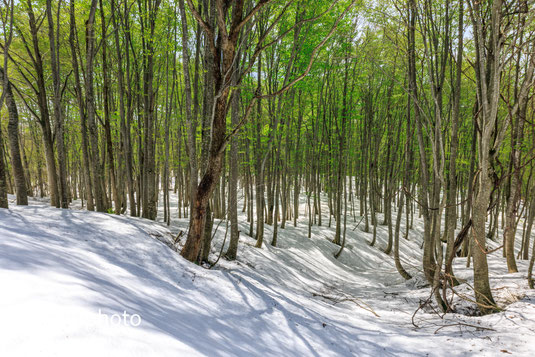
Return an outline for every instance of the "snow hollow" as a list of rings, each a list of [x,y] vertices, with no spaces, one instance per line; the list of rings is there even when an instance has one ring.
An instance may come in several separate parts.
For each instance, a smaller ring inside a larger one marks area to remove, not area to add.
[[[213,269],[195,265],[183,259],[172,245],[177,233],[187,228],[187,220],[176,220],[170,228],[149,220],[71,209],[63,210],[49,207],[44,203],[32,201],[28,207],[18,206],[0,210],[0,356],[9,356],[401,356],[502,355],[508,353],[530,356],[535,346],[535,295],[528,290],[524,272],[508,276],[501,255],[490,256],[491,282],[499,303],[506,305],[504,312],[483,317],[474,317],[452,314],[442,317],[424,308],[412,317],[420,302],[428,297],[430,288],[420,288],[423,278],[419,272],[420,237],[403,242],[401,256],[414,278],[405,284],[394,268],[393,261],[379,249],[387,240],[386,227],[379,227],[379,247],[369,247],[370,234],[348,228],[346,248],[338,260],[333,257],[338,248],[327,239],[333,234],[334,228],[318,227],[308,239],[306,224],[290,225],[280,231],[279,247],[254,248],[254,240],[242,233],[237,261],[231,263],[222,258]],[[217,230],[212,257],[216,259],[224,237],[225,223]],[[460,260],[455,267],[458,276],[470,280],[471,272]],[[265,233],[269,238],[272,227],[268,226]],[[412,237],[420,236],[416,229]]]

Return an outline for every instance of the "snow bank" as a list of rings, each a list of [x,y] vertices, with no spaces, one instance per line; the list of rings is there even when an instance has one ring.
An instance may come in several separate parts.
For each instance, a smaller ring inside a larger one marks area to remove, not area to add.
[[[147,220],[76,210],[59,210],[34,201],[30,206],[0,210],[0,356],[65,356],[73,354],[87,356],[329,356],[502,355],[506,352],[529,356],[535,348],[535,296],[525,286],[525,274],[507,275],[500,257],[491,259],[492,284],[504,301],[514,295],[518,301],[510,305],[504,312],[483,318],[449,315],[442,319],[433,314],[423,312],[417,316],[418,330],[411,323],[411,316],[421,300],[428,296],[429,289],[410,289],[395,272],[392,259],[377,249],[385,245],[386,227],[379,227],[378,247],[369,247],[370,235],[348,226],[347,248],[338,261],[332,255],[338,249],[328,239],[333,237],[334,229],[315,226],[312,239],[306,238],[306,221],[279,231],[279,247],[253,248],[254,241],[242,234],[238,262],[223,261],[212,271],[185,261],[164,243],[187,226],[186,220],[176,220],[171,228]],[[412,274],[418,274],[419,236],[416,230],[411,240],[402,242],[402,257]],[[213,252],[218,254],[224,233],[224,223],[217,234]],[[470,279],[470,270],[461,269],[461,261],[457,266],[460,276]],[[271,242],[271,226],[266,228],[266,241]],[[476,329],[467,325],[479,325],[486,329]],[[243,221],[242,232],[247,231]]]

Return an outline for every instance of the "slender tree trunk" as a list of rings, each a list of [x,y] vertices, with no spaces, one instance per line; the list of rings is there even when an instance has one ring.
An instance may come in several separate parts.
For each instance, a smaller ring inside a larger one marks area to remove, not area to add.
[[[125,108],[125,93],[124,82],[123,59],[119,38],[119,29],[115,15],[119,10],[115,4],[115,0],[111,0],[111,9],[112,21],[114,28],[114,36],[117,60],[117,74],[119,101],[120,124],[121,140],[121,149],[122,159],[124,166],[127,193],[130,206],[130,213],[132,216],[136,216],[136,201],[134,193],[134,185],[132,173],[132,164],[130,128],[127,124]],[[128,54],[128,49],[125,44],[125,50]]]
[[[114,203],[114,211],[117,215],[121,214],[121,208],[122,206],[120,196],[118,190],[118,184],[116,176],[115,163],[111,131],[110,114],[110,93],[107,55],[106,30],[106,22],[102,0],[99,0],[100,8],[102,32],[102,60],[103,82],[103,98],[104,122],[108,167],[110,178],[111,190]]]
[[[138,1],[139,10],[142,15],[140,20],[142,34],[141,38],[143,51],[143,137],[143,158],[142,175],[143,179],[142,202],[142,217],[154,220],[157,215],[157,196],[158,188],[156,184],[157,178],[155,147],[155,136],[154,129],[156,120],[155,109],[155,94],[153,85],[154,73],[154,50],[153,39],[155,35],[156,20],[160,3],[160,0],[153,0],[149,1]]]
[[[529,250],[530,238],[532,234],[533,223],[535,219],[535,184],[531,190],[531,194],[532,198],[529,209],[529,214],[527,218],[527,223],[523,247],[523,253],[522,260],[528,260],[529,256]]]
[[[261,101],[257,100],[257,113],[256,136],[256,160],[255,167],[256,178],[255,176],[256,206],[257,223],[256,230],[256,247],[261,249],[264,235],[264,185],[263,154],[261,137],[262,133],[262,108]],[[257,92],[260,94],[261,90],[262,57],[260,56],[258,60]],[[264,154],[269,156],[269,153]]]
[[[60,80],[60,72],[59,51],[58,47],[59,39],[59,25],[60,3],[58,3],[57,18],[58,16],[57,39],[54,33],[54,23],[52,9],[51,0],[47,0],[46,5],[46,11],[48,23],[48,33],[50,49],[52,74],[54,90],[53,100],[54,114],[56,127],[55,134],[58,158],[59,174],[59,203],[62,208],[68,208],[69,199],[66,174],[66,160],[64,140],[64,122],[61,102],[62,92]]]
[[[54,149],[52,128],[51,128],[47,97],[46,92],[46,85],[44,77],[44,67],[41,52],[39,46],[39,28],[34,14],[32,5],[30,0],[28,0],[27,7],[33,50],[33,54],[30,53],[36,73],[37,81],[36,91],[39,110],[39,123],[42,129],[43,135],[43,141],[45,152],[50,200],[50,204],[59,208],[60,206],[55,156]]]
[[[97,7],[97,0],[92,0],[88,19],[86,22],[86,46],[85,85],[87,116],[87,120],[89,132],[91,156],[90,158],[92,173],[91,177],[97,211],[102,212],[106,211],[105,193],[103,184],[104,176],[101,167],[99,149],[99,142],[96,118],[96,113],[94,93],[93,83],[94,61],[96,52],[95,35],[95,15]]]
[[[429,177],[428,179],[429,172],[422,127],[422,121],[418,99],[418,94],[416,78],[415,30],[415,26],[417,15],[417,8],[415,0],[409,0],[409,49],[408,53],[409,69],[409,92],[414,104],[414,114],[417,131],[417,135],[420,157],[420,185],[419,194],[421,207],[420,208],[423,215],[424,223],[424,242],[423,265],[424,272],[426,277],[429,282],[433,282],[434,278],[435,263],[433,237],[431,228],[432,224],[431,216],[429,212]]]
[[[236,259],[239,240],[239,235],[237,199],[238,177],[239,174],[238,169],[238,138],[236,135],[232,140],[230,144],[229,163],[230,163],[229,182],[229,190],[228,217],[230,220],[230,224],[231,232],[229,246],[226,253],[227,259],[232,260]],[[239,124],[239,103],[240,93],[238,89],[236,95],[232,98],[231,117],[231,123],[233,127]],[[236,83],[236,74],[234,78],[234,83]],[[243,200],[246,202],[247,198]],[[235,69],[237,72],[239,69]]]
[[[535,263],[535,239],[533,243],[532,254],[528,269],[528,277],[527,275],[528,283],[530,289],[535,289],[535,286],[533,276],[533,270]],[[0,181],[1,179],[1,166],[0,168]]]
[[[394,253],[394,259],[395,265],[397,270],[404,279],[408,280],[412,278],[411,276],[402,266],[399,254],[399,245],[400,227],[401,219],[403,211],[404,200],[405,194],[401,192],[398,205],[398,211],[396,221],[393,247]]]
[[[0,125],[0,208],[8,208],[7,186],[6,173],[6,165],[4,161],[4,150],[2,130]]]
[[[92,190],[92,181],[90,169],[91,165],[89,150],[89,144],[87,127],[86,104],[83,98],[80,76],[76,43],[77,39],[77,33],[75,15],[75,4],[74,0],[71,0],[70,5],[70,26],[69,41],[71,52],[72,65],[74,76],[74,87],[79,110],[81,124],[80,131],[81,129],[83,168],[83,180],[85,187],[85,194],[87,202],[87,210],[94,211],[94,198]]]
[[[182,59],[184,82],[184,94],[187,135],[187,152],[189,157],[190,177],[190,185],[189,189],[190,193],[190,217],[193,217],[194,202],[196,201],[195,197],[197,189],[198,179],[197,148],[196,150],[196,132],[197,126],[196,121],[196,117],[192,115],[191,109],[192,107],[192,93],[189,66],[190,62],[188,50],[188,36],[187,19],[185,9],[184,0],[178,0],[181,19],[182,29]]]
[[[459,7],[458,42],[457,50],[456,69],[456,73],[454,89],[454,98],[451,129],[451,134],[449,170],[447,194],[446,223],[447,221],[446,232],[447,241],[446,262],[456,253],[453,251],[454,241],[454,236],[457,220],[457,208],[456,204],[457,188],[457,172],[458,132],[458,128],[460,113],[461,85],[462,64],[463,54],[463,39],[464,35],[463,18],[464,10],[463,8],[464,0],[459,0]],[[445,271],[447,279],[456,283],[452,269]],[[449,268],[451,265],[447,265]]]

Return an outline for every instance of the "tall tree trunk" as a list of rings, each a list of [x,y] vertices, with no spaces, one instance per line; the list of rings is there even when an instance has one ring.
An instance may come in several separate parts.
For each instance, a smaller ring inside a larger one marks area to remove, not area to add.
[[[72,65],[74,76],[74,87],[79,110],[79,114],[81,123],[80,131],[81,129],[83,168],[83,179],[88,210],[93,211],[94,209],[94,198],[92,190],[92,181],[90,169],[91,163],[89,152],[89,144],[87,128],[86,104],[83,98],[80,76],[76,43],[77,39],[77,33],[75,15],[75,4],[74,0],[71,0],[70,5],[70,26],[69,41],[71,52]]]
[[[99,0],[100,12],[101,17],[102,39],[101,48],[102,46],[102,60],[103,82],[103,97],[104,123],[106,146],[111,190],[114,203],[114,211],[117,215],[121,214],[121,207],[122,209],[121,199],[118,190],[118,186],[116,174],[112,138],[110,116],[110,83],[108,71],[107,55],[106,22],[102,0]]]
[[[85,85],[86,101],[85,105],[87,110],[87,120],[89,132],[91,155],[90,159],[92,171],[91,179],[94,192],[94,197],[97,211],[102,212],[106,211],[105,195],[103,182],[104,178],[100,160],[98,130],[97,130],[95,101],[93,84],[94,68],[94,61],[96,53],[95,28],[95,15],[97,8],[97,0],[92,0],[91,3],[89,16],[86,22],[86,53],[85,76]]]
[[[0,67],[0,81],[4,90],[5,99],[8,110],[9,121],[8,124],[8,136],[13,174],[16,190],[16,197],[17,205],[27,205],[28,203],[27,191],[25,174],[20,152],[18,126],[19,120],[17,107],[14,98],[10,82],[2,67]]]
[[[111,11],[112,21],[114,28],[114,36],[117,59],[117,75],[119,99],[120,126],[121,138],[121,148],[122,160],[124,164],[124,168],[126,175],[126,186],[130,208],[130,213],[132,216],[136,216],[136,202],[134,192],[134,185],[132,173],[132,164],[130,127],[127,124],[125,108],[125,102],[124,73],[123,68],[122,53],[119,38],[119,29],[115,15],[115,13],[119,11],[115,4],[115,0],[111,0]],[[128,52],[128,48],[125,44],[125,51]]]
[[[343,189],[346,183],[345,161],[346,153],[345,154],[346,125],[348,113],[347,102],[348,83],[349,65],[348,60],[346,57],[344,67],[344,77],[342,105],[342,109],[341,116],[342,116],[341,127],[337,130],[339,145],[338,150],[339,160],[338,158],[337,177],[336,187],[337,191],[336,206],[335,212],[336,216],[336,222],[335,237],[333,241],[334,244],[341,244],[340,238],[342,231],[342,211]]]
[[[156,120],[155,111],[155,94],[153,85],[154,73],[154,50],[153,39],[155,35],[156,21],[159,7],[161,0],[151,0],[149,1],[138,1],[139,10],[142,15],[141,24],[143,56],[143,133],[144,137],[143,148],[143,157],[142,176],[143,180],[142,201],[142,217],[154,220],[157,215],[157,196],[158,188],[156,184],[156,177],[155,136],[154,129]]]
[[[184,82],[184,101],[186,118],[187,138],[187,152],[189,157],[190,179],[189,195],[190,199],[190,217],[193,217],[193,211],[198,182],[198,168],[196,142],[196,131],[197,127],[196,120],[196,116],[192,116],[192,92],[189,68],[190,62],[188,50],[188,35],[187,20],[184,3],[184,0],[178,0],[181,19],[182,31],[182,59]]]
[[[7,186],[6,173],[6,165],[4,161],[4,150],[2,130],[0,125],[0,208],[8,208]]]
[[[264,170],[263,159],[264,153],[262,149],[263,148],[261,139],[263,126],[262,123],[262,108],[261,101],[257,100],[256,142],[255,183],[257,224],[256,229],[256,247],[261,249],[264,236]],[[257,94],[261,94],[262,56],[259,56],[258,62],[257,87]],[[264,154],[269,156],[269,151]]]
[[[45,152],[50,200],[51,205],[59,208],[60,204],[54,148],[52,131],[48,106],[48,101],[46,93],[46,86],[44,74],[44,69],[42,55],[39,46],[39,30],[31,2],[32,1],[28,0],[27,7],[33,51],[32,54],[28,47],[36,74],[37,80],[36,92],[39,110],[39,121],[43,134],[43,141]]]
[[[423,215],[424,223],[424,241],[423,268],[426,278],[429,282],[433,282],[434,278],[435,263],[433,237],[431,228],[432,224],[431,216],[429,210],[429,172],[422,127],[422,121],[418,97],[418,92],[416,78],[416,64],[415,41],[415,29],[417,14],[416,0],[409,0],[409,17],[408,42],[409,48],[408,52],[409,72],[409,92],[414,104],[414,114],[417,131],[417,135],[420,157],[420,185],[419,194],[421,207],[420,208]]]
[[[55,134],[59,171],[59,203],[62,208],[68,208],[69,199],[67,183],[66,160],[64,140],[64,122],[61,102],[62,92],[60,78],[59,45],[59,18],[61,2],[58,2],[57,17],[58,23],[56,36],[54,32],[54,23],[52,9],[51,0],[47,0],[46,5],[46,12],[48,23],[48,33],[50,49],[52,74],[54,90],[53,101],[54,113],[56,129]]]
[[[448,179],[447,196],[446,220],[447,224],[446,229],[447,248],[445,261],[448,262],[451,256],[455,254],[453,250],[454,242],[454,236],[457,220],[457,208],[456,204],[457,188],[457,171],[458,133],[458,128],[460,113],[461,85],[462,64],[463,54],[463,39],[464,35],[463,18],[464,10],[463,8],[464,0],[459,0],[459,7],[458,40],[456,64],[456,74],[453,94],[454,98],[451,129],[451,137]],[[445,271],[446,278],[456,284],[452,269],[450,269],[451,265],[447,265],[449,270]]]
[[[480,129],[478,137],[478,190],[473,202],[473,226],[471,244],[473,262],[475,294],[479,309],[483,314],[490,313],[496,310],[496,304],[493,298],[489,282],[486,243],[486,228],[485,224],[494,182],[495,173],[492,164],[499,144],[493,134],[497,120],[502,59],[501,54],[504,38],[500,34],[502,0],[497,0],[490,4],[488,15],[490,19],[488,31],[483,31],[483,25],[486,20],[481,17],[484,13],[478,1],[470,0],[468,3],[471,15],[476,51],[476,60],[474,64],[477,82],[478,104],[480,111],[477,124]]]
[[[521,166],[521,157],[524,134],[524,125],[526,120],[528,101],[529,103],[529,90],[525,89],[532,87],[535,69],[535,54],[530,54],[530,61],[520,88],[518,90],[518,83],[515,83],[515,105],[510,112],[512,125],[512,135],[511,142],[512,148],[510,156],[511,157],[510,172],[511,177],[510,184],[509,196],[507,200],[504,235],[507,266],[510,273],[518,272],[515,256],[515,235],[518,221],[517,216],[521,198],[522,181]],[[519,63],[520,63],[521,52],[519,52],[516,65],[517,71],[521,70]],[[523,25],[524,21],[519,21]]]
[[[228,219],[230,219],[230,223],[231,233],[229,245],[226,254],[227,259],[232,260],[236,259],[238,247],[239,239],[238,212],[237,203],[238,169],[238,138],[236,135],[232,140],[230,144],[229,162],[230,166],[229,179],[229,186]],[[231,123],[233,127],[239,124],[239,105],[240,91],[238,90],[232,99],[231,116]],[[234,77],[234,85],[236,82],[236,74]],[[246,202],[247,198],[243,200]],[[239,69],[235,69],[237,72]]]

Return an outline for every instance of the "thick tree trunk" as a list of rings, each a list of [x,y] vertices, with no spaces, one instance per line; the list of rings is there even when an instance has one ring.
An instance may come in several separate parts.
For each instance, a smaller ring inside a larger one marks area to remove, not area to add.
[[[503,0],[494,0],[483,12],[482,5],[479,1],[472,0],[468,2],[470,9],[473,28],[476,59],[474,66],[476,77],[478,100],[480,114],[476,120],[479,128],[478,142],[479,168],[479,189],[473,205],[473,217],[474,225],[471,246],[474,264],[474,285],[476,297],[480,311],[484,314],[496,311],[496,306],[490,288],[486,251],[485,219],[488,213],[492,191],[498,188],[498,184],[493,166],[504,138],[503,131],[496,133],[496,128],[499,127],[498,116],[502,72],[506,59],[502,52],[505,40],[501,29],[503,22]],[[531,85],[524,81],[520,93],[526,93]],[[528,76],[533,76],[533,61],[527,71],[532,73]]]
[[[17,205],[27,205],[28,203],[27,191],[25,174],[20,152],[19,143],[18,123],[19,123],[18,111],[11,87],[11,84],[5,74],[3,68],[0,67],[0,83],[4,86],[5,100],[8,110],[9,121],[8,124],[8,137],[11,156],[11,163],[15,184]]]
[[[195,198],[193,202],[193,211],[190,220],[188,236],[181,254],[184,258],[193,262],[198,261],[203,238],[209,200],[218,182],[222,169],[224,150],[220,152],[225,133],[226,115],[226,107],[228,95],[228,89],[216,100],[216,108],[214,122],[214,134],[207,168],[199,184],[195,193]]]
[[[479,309],[485,313],[494,311],[495,303],[491,292],[488,273],[488,268],[486,252],[486,229],[485,225],[487,214],[487,209],[489,205],[492,186],[492,179],[483,165],[479,180],[479,190],[475,198],[473,208],[473,226],[471,244],[471,250],[473,259],[474,281],[474,285],[476,300],[479,305]]]

